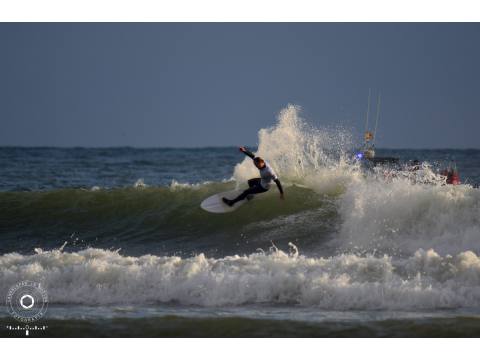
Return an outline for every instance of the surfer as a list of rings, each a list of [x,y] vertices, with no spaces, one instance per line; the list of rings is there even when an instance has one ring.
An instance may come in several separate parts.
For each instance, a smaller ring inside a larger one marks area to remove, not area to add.
[[[247,156],[253,159],[254,164],[259,170],[260,174],[260,178],[253,178],[248,180],[248,186],[250,187],[234,199],[222,198],[223,202],[232,207],[236,202],[243,200],[251,195],[265,192],[269,190],[271,182],[274,181],[277,186],[280,193],[280,197],[283,201],[284,197],[283,189],[279,179],[273,170],[265,160],[260,157],[256,157],[254,153],[251,152],[244,147],[240,147],[239,150]]]

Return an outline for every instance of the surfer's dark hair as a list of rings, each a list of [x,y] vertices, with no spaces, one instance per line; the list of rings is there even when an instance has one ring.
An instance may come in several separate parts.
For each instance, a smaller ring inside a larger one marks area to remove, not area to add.
[[[256,157],[253,159],[255,163],[259,163],[260,161],[264,162],[264,159],[260,157]]]

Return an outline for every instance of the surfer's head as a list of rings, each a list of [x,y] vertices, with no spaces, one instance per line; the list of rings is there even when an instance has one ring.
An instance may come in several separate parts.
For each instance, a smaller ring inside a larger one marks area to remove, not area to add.
[[[257,168],[260,169],[264,167],[265,165],[265,160],[260,157],[255,157],[254,159],[254,163]]]

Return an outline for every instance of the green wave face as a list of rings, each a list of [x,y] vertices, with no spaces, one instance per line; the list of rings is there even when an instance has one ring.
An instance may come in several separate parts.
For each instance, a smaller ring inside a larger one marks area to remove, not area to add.
[[[196,186],[176,186],[152,188],[130,188],[92,191],[72,189],[38,192],[16,192],[0,193],[0,226],[2,230],[0,248],[1,252],[18,251],[32,251],[32,244],[43,249],[54,248],[68,240],[68,246],[79,248],[88,246],[121,248],[126,251],[136,253],[148,244],[149,248],[156,247],[158,252],[170,252],[186,246],[186,251],[218,250],[241,246],[249,243],[253,246],[270,246],[272,241],[277,241],[316,237],[315,224],[330,224],[335,216],[334,198],[320,195],[306,188],[291,186],[286,189],[286,200],[281,201],[275,188],[259,198],[244,205],[237,211],[227,214],[215,214],[207,213],[199,207],[202,200],[213,194],[235,188],[235,183],[207,183]]]

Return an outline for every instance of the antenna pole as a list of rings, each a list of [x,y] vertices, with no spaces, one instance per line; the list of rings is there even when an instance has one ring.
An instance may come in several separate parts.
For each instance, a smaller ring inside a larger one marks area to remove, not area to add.
[[[366,120],[365,131],[368,131],[369,115],[370,109],[371,93],[371,88],[369,88],[368,103],[367,107]]]
[[[381,93],[379,93],[377,101],[377,107],[376,120],[375,125],[374,134],[373,138],[375,142],[376,136],[376,135],[378,124],[380,108],[381,98]]]

